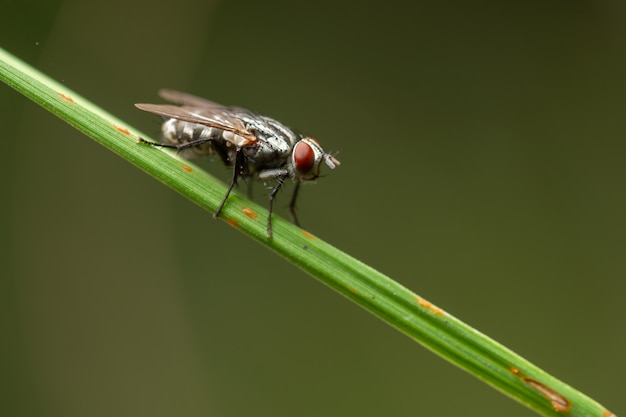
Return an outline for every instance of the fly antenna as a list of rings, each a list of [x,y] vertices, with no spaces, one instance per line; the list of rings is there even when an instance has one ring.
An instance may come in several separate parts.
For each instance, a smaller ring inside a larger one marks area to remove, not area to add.
[[[331,169],[335,169],[336,167],[341,165],[340,161],[330,154],[326,153],[325,155],[324,153],[324,160],[327,166]]]

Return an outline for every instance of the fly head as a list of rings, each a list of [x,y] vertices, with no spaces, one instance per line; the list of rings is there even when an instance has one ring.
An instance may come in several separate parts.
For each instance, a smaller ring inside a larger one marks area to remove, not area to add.
[[[331,170],[340,165],[340,162],[330,154],[325,152],[316,140],[309,137],[305,137],[296,143],[292,151],[291,161],[295,177],[300,180],[307,181],[312,181],[316,179],[320,176],[320,168],[322,160]]]

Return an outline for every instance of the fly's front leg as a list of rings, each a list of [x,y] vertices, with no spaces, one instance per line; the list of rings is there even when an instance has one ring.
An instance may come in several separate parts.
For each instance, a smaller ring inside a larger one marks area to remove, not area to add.
[[[299,227],[301,227],[296,215],[296,201],[300,185],[300,181],[297,181],[294,188],[291,200],[289,205],[290,215],[291,213],[292,222]]]

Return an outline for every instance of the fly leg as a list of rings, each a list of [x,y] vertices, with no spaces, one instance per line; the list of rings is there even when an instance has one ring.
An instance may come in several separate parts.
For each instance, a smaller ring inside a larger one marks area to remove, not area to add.
[[[169,148],[176,149],[178,153],[187,149],[195,147],[213,141],[213,138],[203,138],[180,144],[171,144],[154,142],[148,141],[138,136],[137,142],[142,143],[155,147]]]
[[[267,222],[267,237],[272,237],[271,217],[272,215],[274,198],[282,186],[287,176],[286,174],[276,177],[277,183],[275,187],[272,190],[269,195],[269,206]]]
[[[300,181],[296,181],[295,185],[289,206],[290,213],[291,215],[292,221],[296,226],[301,227],[296,214],[296,201],[300,185]]]
[[[235,155],[235,162],[233,166],[233,173],[231,181],[227,191],[217,210],[213,215],[214,218],[218,218],[234,186],[237,182],[238,177],[243,174],[244,166],[243,153],[241,152],[241,148],[237,148]]]
[[[243,154],[240,148],[237,148],[235,154],[235,160],[233,166],[233,171],[232,178],[227,191],[216,211],[213,215],[214,218],[218,218],[239,176],[244,175],[245,163],[244,165]],[[169,148],[175,149],[179,152],[206,143],[212,142],[214,138],[203,138],[180,144],[172,144],[151,142],[139,137],[137,141],[151,146]],[[216,150],[226,165],[229,161],[227,154],[218,151],[221,149],[216,149]]]
[[[137,138],[137,142],[152,146],[156,148],[163,148],[176,149],[176,153],[180,153],[185,150],[199,146],[206,143],[213,142],[214,138],[205,138],[193,140],[189,142],[181,143],[169,143],[151,142],[141,137]],[[224,160],[224,156],[221,153],[220,156]]]
[[[246,193],[247,197],[249,200],[253,200],[253,183],[249,178],[246,182]]]

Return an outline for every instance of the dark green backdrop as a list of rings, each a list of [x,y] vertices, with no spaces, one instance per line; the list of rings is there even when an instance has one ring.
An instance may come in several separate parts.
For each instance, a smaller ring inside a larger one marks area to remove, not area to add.
[[[327,150],[338,151],[342,166],[302,192],[300,218],[309,231],[386,273],[606,405],[618,415],[625,413],[625,258],[626,6],[616,1],[423,2],[405,1],[368,2],[256,0],[220,1],[11,1],[0,5],[0,45],[136,127],[157,134],[157,119],[133,108],[135,102],[158,101],[156,89],[167,86],[263,112],[318,138]],[[425,350],[168,189],[5,86],[0,86],[2,197],[0,414],[10,416],[360,416],[529,416],[534,414]],[[207,163],[206,168],[227,178],[229,173],[220,165]],[[280,194],[278,214],[286,214],[287,194]],[[264,190],[257,186],[256,199],[264,202]]]

